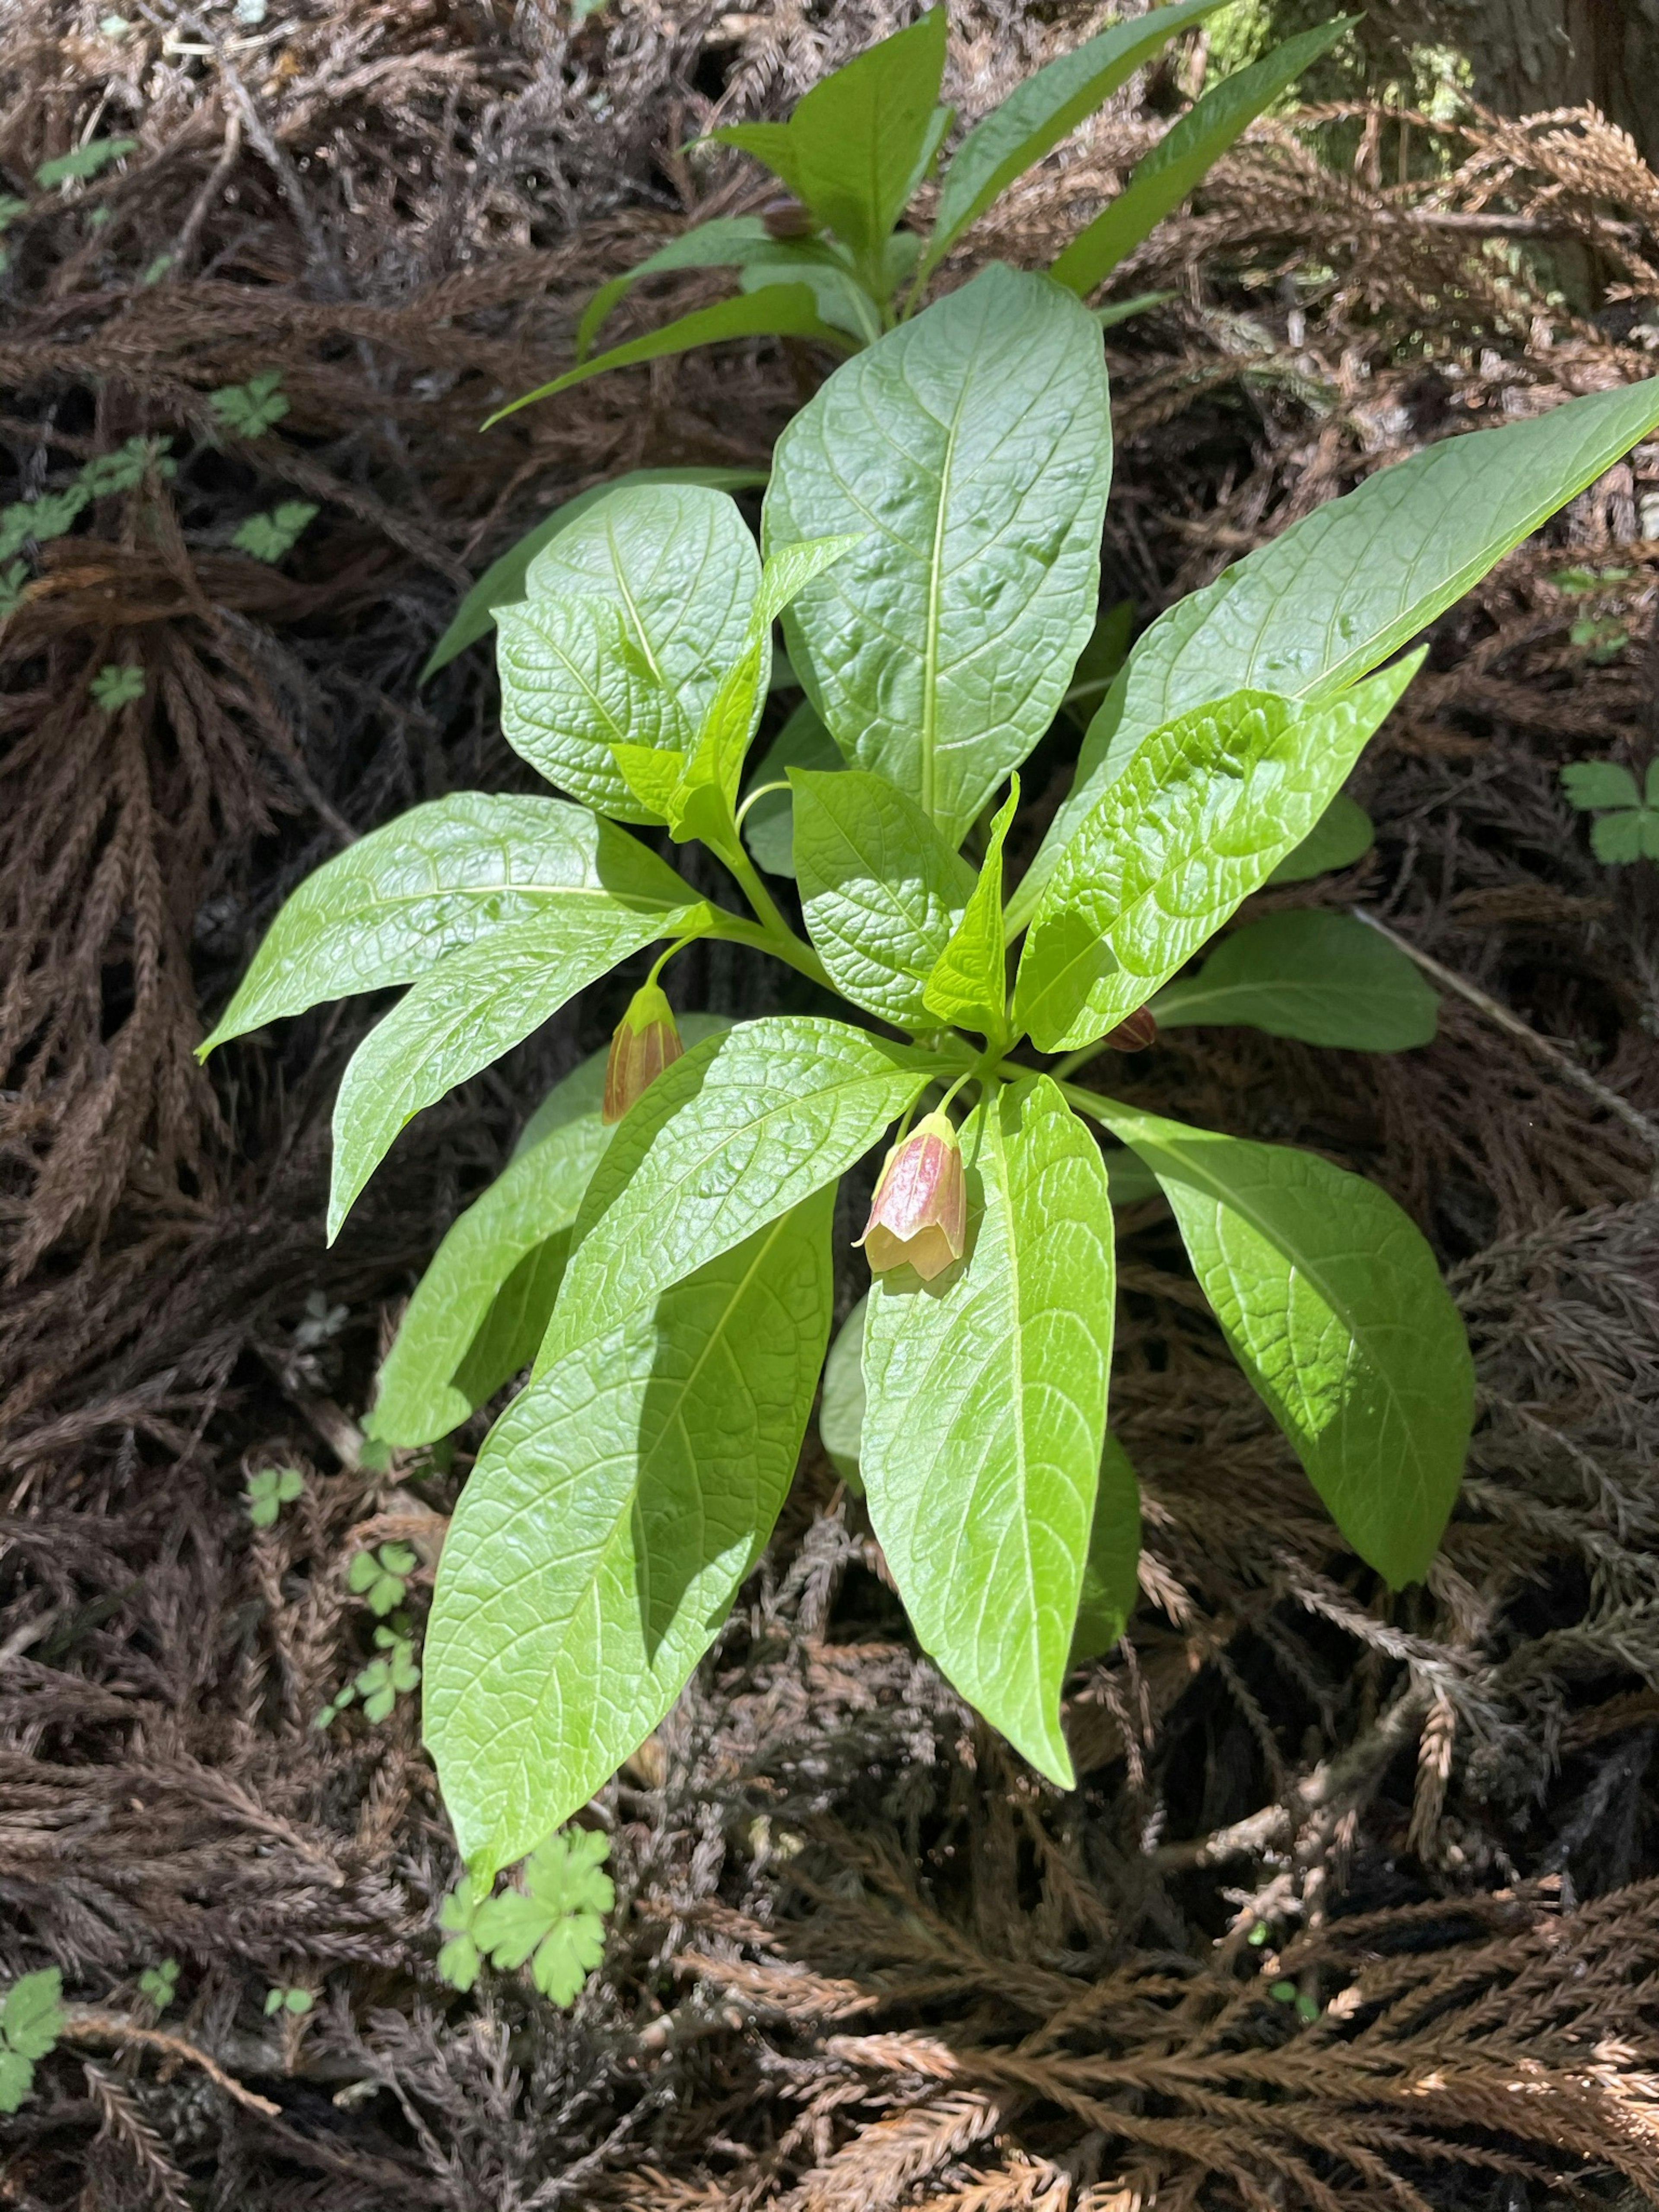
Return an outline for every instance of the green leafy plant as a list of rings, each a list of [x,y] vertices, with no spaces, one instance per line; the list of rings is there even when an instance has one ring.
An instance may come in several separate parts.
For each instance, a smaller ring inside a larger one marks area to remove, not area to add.
[[[136,665],[107,664],[100,668],[89,687],[92,698],[106,714],[112,714],[144,696],[146,684],[143,670]]]
[[[50,190],[72,181],[85,181],[95,177],[106,167],[136,150],[139,142],[130,137],[92,139],[65,155],[48,160],[36,168],[33,181],[41,190]]]
[[[146,1969],[140,1974],[138,1983],[140,1992],[159,2014],[166,2011],[175,1999],[180,1972],[179,1961],[168,1956],[157,1966]]]
[[[243,439],[252,440],[263,435],[289,414],[290,404],[283,391],[280,369],[260,371],[243,385],[220,387],[209,393],[209,404],[222,428]]]
[[[608,1839],[598,1832],[574,1827],[555,1834],[527,1857],[523,1887],[490,1894],[488,1883],[465,1875],[441,1906],[440,1924],[447,1937],[438,1955],[438,1969],[444,1980],[462,1991],[471,1989],[485,1955],[500,1969],[515,1969],[528,1960],[535,1986],[557,2005],[568,2007],[604,1954],[604,1917],[614,1905],[614,1885],[602,1867],[608,1855]]]
[[[285,2014],[301,2018],[310,2013],[315,2003],[314,1993],[301,1987],[289,1986],[273,1986],[268,1990],[263,2008],[265,2018]]]
[[[575,1070],[534,1115],[507,1169],[453,1227],[407,1314],[373,1419],[388,1443],[434,1441],[527,1362],[531,1377],[486,1437],[449,1527],[425,1639],[424,1729],[476,1889],[579,1809],[668,1711],[765,1544],[791,1479],[829,1344],[836,1186],[893,1131],[863,1245],[875,1273],[861,1318],[857,1468],[877,1534],[919,1639],[963,1695],[1057,1784],[1070,1784],[1060,1690],[1074,1655],[1109,1645],[1133,1603],[1139,1533],[1134,1472],[1106,1431],[1115,1294],[1113,1200],[1161,1191],[1226,1339],[1355,1553],[1396,1588],[1424,1575],[1456,1494],[1472,1414],[1472,1370],[1461,1323],[1423,1237],[1383,1192],[1315,1154],[1200,1129],[1079,1085],[1083,1063],[1147,1039],[1151,1005],[1382,1049],[1426,1035],[1431,1009],[1405,957],[1313,915],[1249,923],[1206,953],[1255,890],[1313,867],[1340,787],[1419,664],[1402,650],[1510,548],[1659,423],[1659,386],[1607,390],[1510,428],[1455,437],[1371,477],[1108,651],[1068,796],[1016,884],[1004,867],[1023,763],[1045,737],[1065,742],[1074,672],[1100,632],[1098,553],[1110,471],[1109,405],[1098,325],[1053,277],[992,266],[842,365],[778,441],[757,548],[728,493],[689,483],[626,484],[550,538],[497,620],[505,734],[564,798],[455,794],[362,838],[295,890],[204,1050],[342,992],[406,988],[349,1064],[337,1103],[331,1235],[406,1121],[647,945],[661,949],[608,1059]],[[744,836],[745,764],[767,706],[777,617],[823,765],[770,764],[787,790],[793,881],[763,872]],[[793,971],[795,1010],[672,1036],[659,979],[678,948],[702,938],[750,950]],[[1371,1012],[1285,986],[1286,936],[1310,938]],[[695,889],[628,825],[701,844],[729,878],[730,898]],[[1325,852],[1345,865],[1370,832],[1339,811]]]
[[[1624,864],[1643,858],[1659,860],[1659,757],[1647,765],[1644,789],[1639,788],[1632,772],[1617,763],[1584,762],[1569,764],[1560,770],[1561,781],[1570,805],[1581,811],[1593,812],[1589,837],[1595,857],[1607,864]]]
[[[266,1468],[257,1471],[249,1477],[246,1495],[249,1519],[256,1528],[268,1528],[275,1524],[284,1504],[293,1503],[304,1494],[304,1479],[298,1470],[291,1468]]]
[[[382,1619],[404,1602],[407,1577],[417,1565],[417,1556],[411,1547],[399,1543],[386,1543],[374,1552],[362,1551],[353,1556],[348,1572],[348,1587],[353,1595],[362,1596],[373,1613]]]
[[[295,501],[283,502],[269,513],[250,516],[237,530],[232,540],[233,546],[264,562],[275,563],[287,556],[319,510],[313,503]]]
[[[25,561],[18,560],[8,563],[0,572],[0,621],[3,621],[21,605],[29,579],[28,565]]]
[[[34,2064],[52,2051],[63,2031],[64,2017],[61,2002],[61,1978],[58,1970],[49,1967],[21,1977],[10,1986],[0,2005],[0,2113],[15,2112],[33,2089]]]

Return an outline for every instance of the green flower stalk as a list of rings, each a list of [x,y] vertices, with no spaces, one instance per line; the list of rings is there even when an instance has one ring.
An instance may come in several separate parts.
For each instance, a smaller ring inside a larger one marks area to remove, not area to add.
[[[938,1111],[929,1114],[909,1135],[890,1150],[878,1181],[866,1230],[859,1241],[874,1275],[881,1275],[908,1264],[925,1281],[932,1281],[962,1258],[965,1243],[965,1188],[961,1150],[955,1128],[946,1114]]]
[[[672,1007],[655,981],[647,982],[637,991],[613,1034],[607,1063],[601,1119],[605,1124],[617,1124],[661,1073],[683,1055],[684,1046]]]

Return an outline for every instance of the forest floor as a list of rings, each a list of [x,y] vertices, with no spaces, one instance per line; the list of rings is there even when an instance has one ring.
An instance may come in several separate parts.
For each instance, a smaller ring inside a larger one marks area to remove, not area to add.
[[[1,1210],[11,1269],[0,1308],[0,1977],[59,1966],[69,2027],[1,2138],[0,2204],[25,2208],[633,2208],[684,2212],[1431,2207],[1492,2212],[1659,2198],[1659,1831],[1645,1780],[1659,1729],[1659,878],[1597,862],[1558,773],[1580,757],[1643,766],[1659,745],[1659,447],[1638,451],[1436,627],[1429,664],[1355,779],[1379,842],[1354,869],[1271,900],[1364,908],[1446,973],[1438,1041],[1401,1059],[1316,1051],[1238,1030],[1173,1033],[1116,1087],[1239,1133],[1310,1146],[1376,1178],[1413,1212],[1444,1260],[1477,1350],[1480,1411],[1465,1497],[1429,1585],[1391,1601],[1346,1554],[1203,1311],[1158,1203],[1124,1216],[1115,1421],[1147,1493],[1142,1602],[1122,1647],[1074,1678],[1067,1707],[1080,1787],[1059,1796],[975,1723],[911,1644],[858,1507],[810,1453],[770,1554],[680,1706],[597,1802],[619,1890],[604,1965],[568,2014],[505,1974],[459,1997],[436,1974],[439,1904],[459,1872],[407,1697],[383,1723],[313,1718],[373,1649],[346,1568],[366,1542],[410,1541],[417,1610],[469,1452],[365,1467],[359,1425],[398,1306],[459,1205],[495,1171],[530,1106],[617,1018],[604,993],[411,1127],[334,1251],[321,1236],[332,1086],[373,1011],[356,1001],[250,1039],[203,1073],[190,1055],[285,892],[351,836],[448,789],[524,787],[479,647],[421,690],[417,672],[471,575],[562,495],[637,464],[758,460],[823,362],[764,347],[605,379],[480,437],[483,415],[562,364],[584,293],[688,218],[754,204],[750,171],[676,153],[718,113],[764,112],[899,18],[887,0],[769,0],[744,15],[619,0],[585,20],[441,0],[294,0],[203,11],[21,0],[0,33],[0,184],[26,203],[7,228],[0,368],[6,497],[58,493],[88,460],[153,436],[171,448],[43,549],[0,635]],[[1121,275],[1172,299],[1109,335],[1120,457],[1106,543],[1107,592],[1150,614],[1297,515],[1423,441],[1652,370],[1659,310],[1659,180],[1590,116],[1449,125],[1364,112],[1260,128]],[[1037,264],[1156,127],[1127,100],[975,234],[969,255]],[[954,15],[961,104],[981,110],[1057,35],[1016,0],[969,0]],[[758,1012],[769,984],[726,954],[678,963],[689,1003]],[[228,427],[208,395],[276,369],[288,411],[256,434]],[[278,563],[236,550],[240,525],[289,501],[316,512]],[[115,134],[137,145],[90,180],[37,189],[42,161]],[[274,1466],[303,1474],[303,1497],[256,1530],[245,1486]],[[143,697],[106,713],[89,684],[112,662],[143,667]],[[138,1977],[170,1958],[178,1995],[160,2012]]]

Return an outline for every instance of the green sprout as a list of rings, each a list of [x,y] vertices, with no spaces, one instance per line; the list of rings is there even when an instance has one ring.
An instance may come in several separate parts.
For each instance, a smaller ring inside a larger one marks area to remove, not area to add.
[[[1630,769],[1611,762],[1578,762],[1560,769],[1561,781],[1569,803],[1577,810],[1595,812],[1590,826],[1590,844],[1596,857],[1606,864],[1620,865],[1643,858],[1659,860],[1659,759],[1658,756],[1647,766],[1644,791],[1639,789]]]
[[[607,1838],[595,1831],[574,1827],[555,1834],[525,1863],[525,1887],[477,1899],[470,1876],[465,1876],[440,1907],[440,1924],[450,1938],[439,1950],[438,1972],[452,1986],[463,1990],[471,1988],[484,1954],[500,1969],[515,1969],[528,1960],[537,1990],[558,2006],[568,2007],[604,1954],[604,1917],[616,1902],[613,1881],[602,1868],[609,1850]]]
[[[90,686],[92,698],[106,714],[112,714],[125,706],[143,697],[146,686],[143,670],[134,665],[106,664]]]
[[[300,1498],[305,1489],[303,1476],[295,1468],[266,1468],[250,1476],[245,1499],[250,1520],[256,1528],[269,1528],[276,1522],[282,1507]]]
[[[0,2113],[15,2112],[33,2089],[34,2063],[47,2055],[55,2046],[64,2025],[60,1973],[55,1967],[23,1976],[12,1984],[0,2005]]]
[[[233,546],[261,561],[273,563],[285,557],[319,510],[314,504],[298,501],[283,502],[270,513],[256,514],[246,520],[232,538]]]
[[[372,1722],[380,1723],[390,1716],[398,1695],[411,1692],[422,1680],[412,1637],[395,1627],[381,1626],[374,1631],[374,1643],[383,1656],[370,1662],[319,1711],[313,1725],[321,1731],[361,1696],[366,1717]]]
[[[158,2014],[166,2011],[175,1997],[180,1970],[177,1960],[169,1956],[160,1962],[159,1966],[146,1969],[140,1974],[138,1985],[141,1994],[149,2002]]]
[[[382,1619],[403,1603],[406,1592],[406,1579],[418,1562],[414,1549],[404,1544],[389,1543],[380,1546],[377,1553],[363,1551],[353,1557],[348,1574],[348,1587],[352,1594],[364,1597],[371,1611]]]
[[[271,369],[259,372],[244,385],[222,386],[209,393],[210,404],[223,428],[243,439],[254,439],[264,434],[289,413],[289,403],[281,389],[281,370]]]
[[[49,160],[38,167],[33,175],[36,185],[46,191],[73,180],[90,179],[108,165],[137,149],[139,142],[131,137],[94,139],[65,155]]]
[[[272,1986],[268,1991],[264,2004],[264,2015],[268,2018],[282,2014],[302,2017],[313,2009],[314,2002],[313,1993],[301,1987]]]

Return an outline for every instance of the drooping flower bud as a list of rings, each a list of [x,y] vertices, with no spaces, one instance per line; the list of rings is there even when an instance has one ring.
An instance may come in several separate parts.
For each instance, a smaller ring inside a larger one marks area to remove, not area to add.
[[[781,196],[769,200],[761,210],[763,224],[769,236],[779,240],[803,239],[814,234],[815,226],[808,210],[794,198]]]
[[[1106,1035],[1103,1042],[1111,1048],[1121,1053],[1133,1053],[1147,1049],[1155,1042],[1158,1033],[1156,1021],[1149,1008],[1143,1006],[1137,1009]]]
[[[925,1117],[908,1137],[890,1150],[877,1183],[865,1232],[859,1240],[872,1273],[880,1275],[908,1263],[924,1281],[931,1281],[962,1257],[965,1241],[965,1191],[963,1160],[956,1130],[946,1115],[936,1111]]]
[[[684,1047],[671,1006],[659,986],[649,981],[638,989],[612,1036],[607,1064],[601,1118],[605,1124],[617,1123],[662,1071],[683,1055]]]

